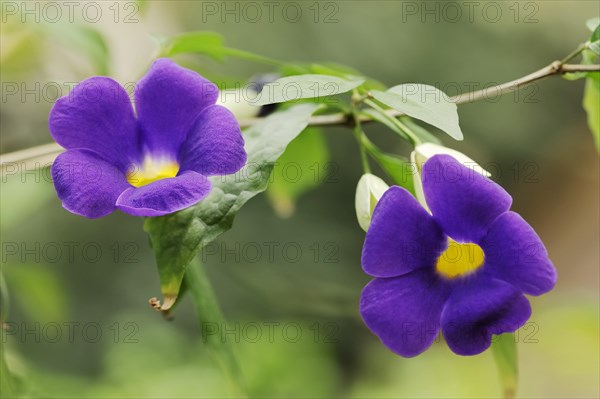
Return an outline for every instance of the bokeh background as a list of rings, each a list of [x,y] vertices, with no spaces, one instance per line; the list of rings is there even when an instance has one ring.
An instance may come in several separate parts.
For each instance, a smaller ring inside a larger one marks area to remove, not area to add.
[[[1,61],[2,98],[0,119],[2,153],[51,142],[46,118],[60,87],[65,96],[70,84],[94,75],[109,75],[124,83],[139,79],[155,55],[159,38],[199,29],[222,33],[228,45],[289,62],[332,62],[349,65],[389,85],[416,81],[436,85],[453,94],[518,78],[566,55],[589,36],[585,21],[600,14],[598,1],[476,2],[472,15],[464,2],[453,2],[462,12],[461,18],[443,2],[369,1],[307,2],[275,2],[273,15],[263,2],[257,2],[261,18],[243,2],[167,1],[96,1],[102,16],[95,22],[94,6],[82,14],[87,2],[77,2],[72,23],[65,4],[58,2],[63,14],[55,23],[56,13],[42,2],[2,2]],[[233,229],[219,238],[203,259],[227,319],[239,333],[238,352],[250,394],[257,397],[500,397],[501,390],[491,352],[468,358],[453,355],[442,341],[417,358],[403,359],[386,350],[361,322],[357,309],[360,291],[368,280],[359,267],[363,233],[354,219],[354,189],[361,172],[357,146],[349,130],[327,127],[328,160],[336,166],[333,178],[301,196],[291,217],[280,218],[265,194],[250,201],[237,216]],[[63,211],[44,170],[2,176],[1,193],[2,268],[10,295],[11,334],[3,334],[3,346],[12,371],[22,379],[32,397],[147,398],[221,397],[228,394],[228,384],[202,344],[192,305],[185,297],[168,322],[148,306],[147,299],[160,293],[155,263],[140,219],[117,213],[98,220],[88,220]],[[541,235],[560,274],[556,289],[542,298],[532,298],[534,313],[527,327],[519,332],[519,397],[600,397],[599,296],[599,163],[581,104],[583,81],[570,82],[555,76],[513,95],[458,107],[465,140],[459,143],[438,134],[445,144],[462,151],[481,163],[498,165],[495,177],[514,197],[514,207]],[[268,66],[232,59],[222,64],[201,56],[184,56],[176,61],[215,79],[245,81],[257,73],[272,71]],[[387,151],[407,155],[408,148],[383,127],[368,126],[368,133]],[[255,325],[262,327],[262,334],[255,343]],[[22,19],[22,6],[34,10]],[[60,325],[61,337],[55,340],[55,325]],[[275,323],[271,339],[267,323]],[[8,3],[20,8],[14,16]],[[236,341],[235,332],[224,338]],[[271,258],[268,245],[276,246]]]

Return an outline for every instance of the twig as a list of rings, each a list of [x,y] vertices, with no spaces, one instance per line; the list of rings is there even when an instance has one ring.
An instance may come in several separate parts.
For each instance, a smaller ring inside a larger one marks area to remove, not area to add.
[[[578,72],[600,72],[600,65],[596,64],[589,65],[577,64],[564,64],[560,61],[556,61],[545,67],[518,79],[485,89],[461,94],[450,98],[455,104],[462,104],[474,102],[487,98],[494,98],[501,95],[518,90],[536,81],[552,76]],[[2,174],[35,169],[50,165],[53,161],[64,149],[55,143],[51,143],[0,155],[0,162]],[[354,116],[343,113],[321,115],[312,117],[309,123],[310,126],[328,126],[349,124]],[[241,128],[250,127],[264,118],[251,118],[239,121]],[[393,117],[398,117],[404,114],[395,110],[386,110],[387,114]],[[373,120],[365,115],[361,115],[360,122],[365,123]]]

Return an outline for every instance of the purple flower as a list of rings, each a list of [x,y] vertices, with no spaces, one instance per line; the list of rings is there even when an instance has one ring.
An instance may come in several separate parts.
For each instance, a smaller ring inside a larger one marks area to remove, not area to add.
[[[193,71],[181,67],[168,59],[157,59],[147,73],[138,83],[134,91],[135,113],[127,92],[115,81],[107,77],[93,77],[78,84],[69,95],[58,100],[50,113],[49,122],[50,132],[55,141],[68,150],[57,158],[52,167],[52,174],[55,188],[64,208],[73,213],[90,218],[97,218],[110,214],[117,208],[124,212],[137,216],[159,216],[189,207],[207,196],[212,187],[206,176],[231,174],[239,170],[246,162],[244,144],[239,125],[231,112],[215,104],[219,88]]]
[[[363,271],[376,278],[363,289],[360,305],[361,314],[366,324],[392,352],[407,357],[416,356],[427,349],[434,341],[441,330],[451,350],[460,355],[476,355],[490,347],[492,335],[515,331],[527,321],[531,314],[531,308],[524,294],[539,295],[552,290],[556,281],[556,272],[538,235],[518,214],[509,211],[512,201],[508,193],[492,181],[464,166],[448,155],[436,155],[425,162],[422,172],[424,194],[432,216],[404,188],[392,187],[383,196],[375,208],[362,253]]]

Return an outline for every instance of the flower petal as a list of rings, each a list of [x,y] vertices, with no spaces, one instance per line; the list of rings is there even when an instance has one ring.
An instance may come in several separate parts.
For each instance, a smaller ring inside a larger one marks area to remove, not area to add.
[[[174,178],[168,178],[155,181],[147,185],[136,188],[132,187],[123,192],[119,197],[116,202],[117,207],[124,212],[137,216],[159,216],[175,212],[188,207],[198,202],[205,197],[210,192],[211,184],[209,180],[204,176],[192,171],[187,171]]]
[[[244,142],[239,124],[232,113],[222,106],[213,105],[204,109],[195,122],[181,149],[179,157],[181,164],[181,170],[193,170],[206,176],[215,175],[224,175],[234,173],[244,166],[247,157],[244,147]]]
[[[461,355],[474,355],[482,352],[490,346],[493,333],[497,335],[507,332],[513,332],[525,324],[531,314],[531,308],[527,299],[516,289],[511,285],[503,281],[482,277],[465,280],[462,285],[456,287],[445,306],[441,316],[441,323],[444,336],[451,350],[455,353]]]
[[[445,233],[455,240],[461,242],[471,242],[478,243],[485,235],[491,223],[500,215],[510,209],[512,198],[501,186],[473,170],[462,165],[452,157],[447,155],[436,155],[425,162],[422,173],[423,187],[426,201],[433,214]]]
[[[57,100],[50,113],[49,120],[49,130],[55,141],[66,149],[87,149],[93,151],[109,162],[119,167],[122,171],[126,172],[128,167],[139,160],[138,142],[136,130],[136,122],[130,99],[126,91],[115,81],[106,77],[93,77],[78,84],[68,95]]]
[[[152,65],[147,73],[139,82],[134,93],[135,103],[145,151],[160,156],[175,158],[194,121],[204,108],[215,103],[218,96],[218,89],[214,84],[193,71],[181,67],[168,59],[158,59]]]
[[[426,267],[433,268],[437,259],[447,246],[447,239],[431,216],[426,212],[412,195],[402,187],[394,186],[384,193],[375,208],[370,226],[366,236],[362,254],[362,267],[366,273],[376,277],[390,277],[402,275],[416,269]]]
[[[482,243],[482,247],[486,257],[484,270],[494,277],[508,282],[527,294],[534,295],[540,295],[549,291],[554,287],[557,279],[556,270],[548,257],[548,253],[541,240],[530,225],[519,215],[513,212],[508,212],[495,219]]]
[[[373,280],[363,290],[360,303],[360,310],[362,318],[369,329],[378,336],[384,345],[394,352],[405,357],[413,357],[425,351],[434,341],[438,335],[440,317],[444,304],[450,294],[450,286],[428,270],[418,270],[399,277]]]
[[[57,194],[62,203],[64,208],[73,213],[90,218],[97,218],[108,215],[115,210],[115,203],[120,194],[130,186],[127,182],[125,176],[119,169],[105,161],[96,154],[88,150],[68,150],[57,157],[51,168],[52,177]]]

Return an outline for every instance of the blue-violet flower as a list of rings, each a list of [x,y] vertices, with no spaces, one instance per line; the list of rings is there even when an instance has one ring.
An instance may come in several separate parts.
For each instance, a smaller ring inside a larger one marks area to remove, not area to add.
[[[387,190],[376,206],[362,252],[362,265],[365,272],[376,278],[363,289],[360,305],[360,312],[366,324],[390,350],[402,356],[411,357],[422,353],[434,342],[440,330],[451,350],[459,355],[475,355],[487,349],[494,334],[513,332],[525,324],[531,314],[531,307],[524,294],[540,295],[554,288],[557,275],[544,246],[537,234],[519,215],[509,210],[512,202],[510,195],[493,181],[465,166],[449,155],[434,155],[423,164],[422,175],[424,196],[431,213],[427,212],[407,190],[396,186]]]
[[[219,92],[215,85],[193,71],[181,67],[168,59],[157,59],[136,86],[134,92],[135,113],[127,92],[115,81],[107,77],[93,77],[78,84],[69,95],[59,99],[49,115],[49,130],[55,141],[67,150],[57,158],[52,167],[52,175],[57,194],[66,210],[90,218],[103,217],[117,209],[136,216],[159,216],[186,208],[206,197],[212,188],[207,176],[231,174],[239,170],[246,162],[246,154],[239,124],[231,112],[219,105],[215,105]]]

